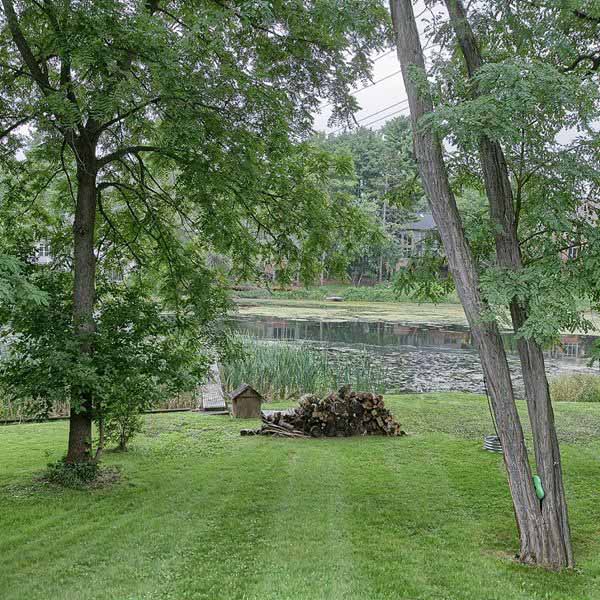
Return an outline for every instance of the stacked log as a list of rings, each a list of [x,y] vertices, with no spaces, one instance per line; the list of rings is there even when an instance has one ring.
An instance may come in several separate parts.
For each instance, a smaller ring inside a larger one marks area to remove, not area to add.
[[[289,437],[327,437],[363,435],[375,435],[398,436],[405,434],[400,425],[385,406],[383,396],[366,392],[354,392],[347,386],[321,399],[312,393],[301,398],[298,407],[289,412],[277,412],[267,416],[262,414],[262,428],[255,430],[242,430],[241,435],[265,435]]]

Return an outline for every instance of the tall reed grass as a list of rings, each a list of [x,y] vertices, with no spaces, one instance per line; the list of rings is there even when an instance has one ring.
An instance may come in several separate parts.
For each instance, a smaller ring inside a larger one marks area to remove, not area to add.
[[[382,393],[386,391],[387,370],[365,351],[334,352],[315,348],[309,344],[260,341],[246,336],[240,336],[240,356],[222,365],[222,379],[225,390],[231,391],[243,383],[249,383],[268,400],[296,398],[305,393],[324,394],[337,389],[343,385],[350,384],[354,389]],[[11,402],[0,391],[0,419],[25,419],[35,416],[35,407]],[[197,400],[192,393],[178,395],[154,408],[196,408]],[[69,412],[69,405],[66,401],[54,407],[50,416],[66,416]]]
[[[550,393],[553,401],[564,402],[600,402],[600,376],[592,374],[583,373],[562,375],[550,381]]]
[[[376,364],[366,352],[334,353],[312,347],[307,344],[291,344],[280,342],[266,342],[247,337],[241,337],[241,346],[243,353],[237,358],[223,365],[222,377],[225,388],[230,391],[244,383],[248,383],[258,390],[266,399],[273,400],[298,397],[304,393],[312,393],[323,394],[348,384],[357,389],[381,393],[385,391],[386,379],[386,369]]]

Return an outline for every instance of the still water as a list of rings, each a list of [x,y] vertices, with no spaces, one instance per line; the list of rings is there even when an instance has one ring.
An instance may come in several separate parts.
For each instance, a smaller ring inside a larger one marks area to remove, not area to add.
[[[382,322],[349,321],[345,322],[237,316],[230,321],[235,331],[258,339],[294,343],[302,343],[312,348],[326,351],[332,358],[345,361],[364,360],[365,353],[374,367],[384,368],[389,391],[408,392],[458,391],[481,392],[485,391],[481,366],[468,328],[457,326],[429,326]],[[599,369],[589,366],[590,349],[598,338],[594,336],[569,335],[563,337],[560,344],[546,350],[546,368],[550,379],[562,373],[583,372],[600,373]],[[522,381],[514,336],[506,332],[504,339],[517,393],[522,396]]]

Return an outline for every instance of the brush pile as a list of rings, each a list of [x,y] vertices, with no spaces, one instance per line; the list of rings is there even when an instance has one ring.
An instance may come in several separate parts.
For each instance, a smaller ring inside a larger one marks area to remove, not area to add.
[[[297,408],[284,412],[277,412],[267,416],[262,414],[262,428],[255,430],[242,430],[241,435],[265,435],[291,437],[327,437],[363,435],[375,435],[398,436],[405,434],[400,425],[385,406],[383,396],[371,393],[351,391],[348,385],[322,399],[310,394],[302,397]]]

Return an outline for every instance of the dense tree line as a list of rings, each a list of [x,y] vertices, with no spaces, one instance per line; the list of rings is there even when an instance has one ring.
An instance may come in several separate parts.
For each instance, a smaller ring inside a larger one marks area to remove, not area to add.
[[[389,281],[393,279],[399,260],[405,257],[401,235],[407,223],[418,217],[419,210],[428,210],[420,185],[413,154],[409,120],[402,115],[387,121],[378,131],[363,127],[353,128],[327,136],[321,134],[316,140],[319,145],[331,153],[349,157],[352,161],[353,169],[346,177],[333,179],[329,185],[330,193],[346,193],[359,208],[370,217],[373,228],[371,232],[350,249],[346,274],[348,279],[356,284]]]

